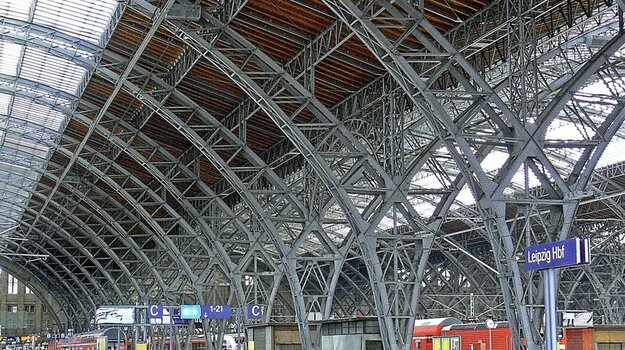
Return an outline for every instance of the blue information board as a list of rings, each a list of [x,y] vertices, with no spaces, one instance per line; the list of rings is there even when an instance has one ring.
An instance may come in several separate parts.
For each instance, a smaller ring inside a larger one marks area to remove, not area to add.
[[[181,318],[181,313],[179,308],[175,308],[170,310],[171,320],[172,324],[177,325],[185,325],[187,324],[187,320]]]
[[[180,318],[185,320],[190,319],[200,319],[201,314],[201,310],[200,305],[181,305],[180,308]]]
[[[528,247],[525,250],[525,266],[527,270],[538,270],[590,263],[590,246],[589,239],[572,238],[567,240],[542,244]]]
[[[259,305],[252,304],[247,306],[247,315],[248,319],[253,320],[261,320],[263,316],[263,310],[261,306]]]
[[[227,305],[221,305],[217,304],[215,305],[201,305],[201,319],[230,319],[232,314],[231,309],[231,305],[225,304]]]
[[[148,319],[162,319],[163,315],[163,306],[161,305],[149,305],[148,308]]]

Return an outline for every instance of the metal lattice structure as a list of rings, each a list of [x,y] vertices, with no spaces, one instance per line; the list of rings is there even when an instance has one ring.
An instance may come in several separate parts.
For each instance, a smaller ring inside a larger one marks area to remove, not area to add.
[[[625,323],[624,232],[625,159],[622,154],[625,113],[623,2],[585,0],[410,1],[406,0],[287,0],[116,1],[0,0],[0,196],[1,262],[30,273],[30,279],[53,293],[76,329],[87,328],[97,304],[257,303],[267,305],[264,321],[297,321],[304,349],[319,347],[310,319],[377,315],[385,349],[408,349],[414,319],[449,315],[465,319],[501,318],[511,321],[516,349],[524,338],[530,350],[541,346],[540,325],[541,277],[522,268],[524,246],[574,237],[591,237],[594,260],[588,267],[564,269],[560,275],[559,308],[593,310],[601,323]]]

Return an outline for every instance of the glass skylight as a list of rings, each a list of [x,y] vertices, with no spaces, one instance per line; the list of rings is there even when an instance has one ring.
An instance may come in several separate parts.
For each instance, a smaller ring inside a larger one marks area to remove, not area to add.
[[[108,28],[119,2],[115,0],[0,0],[0,24],[0,34],[4,34],[0,42],[0,86],[5,93],[0,93],[0,202],[7,205],[0,205],[0,229],[19,223],[23,212],[48,162],[51,148],[55,146],[67,122],[67,112],[73,110],[74,101],[78,99],[89,75],[85,68],[64,57],[80,57],[90,60],[100,53],[111,32]],[[40,47],[19,45],[12,38],[21,40],[33,38],[64,51],[62,55],[56,55]],[[31,29],[31,24],[37,25],[36,29]]]
[[[66,60],[49,55],[37,49],[27,48],[25,53],[23,62],[20,73],[20,77],[35,81],[48,86],[54,89],[60,90],[68,93],[74,95],[78,93],[78,87],[82,79],[86,72],[84,68],[70,64]]]
[[[32,1],[26,0],[4,0],[0,2],[0,17],[10,18],[14,19],[23,20],[28,20],[32,3]]]
[[[93,43],[99,42],[108,25],[112,14],[118,4],[118,0],[37,0],[36,2],[33,23],[44,25]]]

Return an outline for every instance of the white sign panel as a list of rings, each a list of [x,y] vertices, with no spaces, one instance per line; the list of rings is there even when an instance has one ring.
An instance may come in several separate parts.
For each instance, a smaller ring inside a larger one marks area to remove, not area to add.
[[[99,325],[107,324],[130,325],[135,324],[135,318],[134,316],[135,312],[134,308],[112,307],[101,307],[96,310],[95,323]]]
[[[562,312],[562,327],[593,327],[593,312]]]

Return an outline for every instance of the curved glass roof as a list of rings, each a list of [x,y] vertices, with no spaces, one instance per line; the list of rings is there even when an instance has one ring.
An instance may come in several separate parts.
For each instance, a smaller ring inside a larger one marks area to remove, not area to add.
[[[90,77],[105,44],[109,38],[114,16],[120,9],[120,3],[115,0],[0,0],[0,204],[0,235],[10,239],[18,224],[51,154],[51,150],[56,146],[72,112]],[[67,59],[46,53],[46,47],[61,47],[66,51]],[[0,241],[3,248],[7,242]]]

